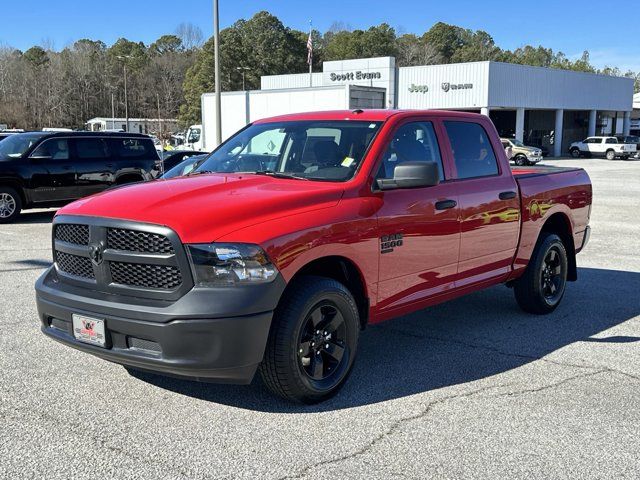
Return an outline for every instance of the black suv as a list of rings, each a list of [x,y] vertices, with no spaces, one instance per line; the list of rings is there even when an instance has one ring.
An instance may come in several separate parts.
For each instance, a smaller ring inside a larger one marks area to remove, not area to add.
[[[102,191],[114,185],[150,180],[158,175],[159,158],[151,138],[142,134],[85,132],[30,132],[11,135],[0,142],[0,223],[6,223],[15,219],[22,209],[60,206],[76,199]]]

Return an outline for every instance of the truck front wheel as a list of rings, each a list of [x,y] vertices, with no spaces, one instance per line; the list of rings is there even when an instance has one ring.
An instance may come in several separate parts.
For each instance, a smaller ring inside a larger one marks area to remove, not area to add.
[[[352,368],[356,353],[360,328],[359,313],[353,296],[345,286],[332,279],[306,275],[294,281],[276,309],[260,371],[263,381],[270,390],[283,398],[309,404],[320,402],[334,395],[342,387]]]
[[[577,148],[572,148],[570,151],[571,156],[574,158],[580,158],[581,154],[581,151]]]
[[[563,297],[567,280],[568,264],[566,249],[562,241],[557,235],[549,233],[543,233],[524,273],[514,284],[514,291],[517,302],[524,311],[536,314],[548,314],[556,309]]]

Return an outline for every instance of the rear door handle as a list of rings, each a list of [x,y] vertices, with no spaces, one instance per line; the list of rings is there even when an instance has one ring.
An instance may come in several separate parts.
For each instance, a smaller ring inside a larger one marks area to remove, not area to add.
[[[436,202],[435,205],[436,210],[444,210],[453,208],[457,206],[457,202],[454,200],[447,199],[449,200],[444,200]]]
[[[507,200],[515,198],[517,194],[515,191],[507,191],[505,192],[501,192],[499,195],[499,199],[502,200]]]

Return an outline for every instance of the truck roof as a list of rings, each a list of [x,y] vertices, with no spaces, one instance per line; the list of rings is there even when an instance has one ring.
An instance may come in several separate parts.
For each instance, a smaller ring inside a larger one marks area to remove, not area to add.
[[[386,109],[356,109],[350,110],[321,111],[289,114],[266,118],[255,121],[255,124],[285,121],[325,120],[329,121],[334,120],[385,121],[394,116],[406,116],[410,117],[415,115],[444,116],[467,118],[481,116],[480,114],[468,112],[461,112],[442,110],[408,110]]]

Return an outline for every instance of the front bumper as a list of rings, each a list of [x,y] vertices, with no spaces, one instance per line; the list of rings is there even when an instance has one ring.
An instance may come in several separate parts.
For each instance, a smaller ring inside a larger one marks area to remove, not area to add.
[[[42,333],[66,345],[107,360],[133,368],[197,380],[244,384],[250,383],[263,356],[274,310],[286,283],[279,275],[272,283],[247,288],[228,288],[221,292],[216,289],[193,289],[174,303],[139,301],[133,298],[124,303],[122,299],[109,296],[99,299],[82,296],[82,289],[58,282],[53,266],[43,274],[36,284],[36,300]],[[78,341],[74,337],[72,327],[73,313],[104,320],[106,343],[104,348]]]

